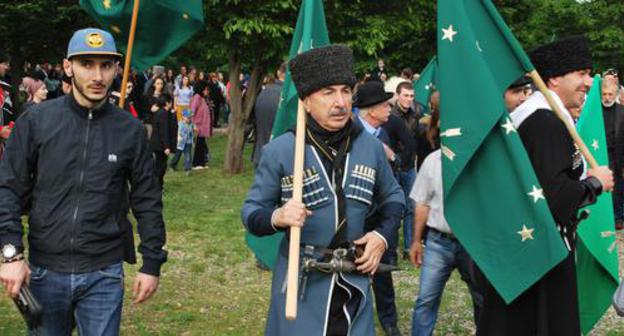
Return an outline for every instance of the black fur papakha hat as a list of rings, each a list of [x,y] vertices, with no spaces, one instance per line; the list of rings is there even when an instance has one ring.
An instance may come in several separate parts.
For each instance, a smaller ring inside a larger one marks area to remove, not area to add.
[[[344,45],[334,44],[328,46],[312,49],[298,55],[289,62],[289,67],[293,81],[297,90],[298,96],[302,99],[324,87],[343,84],[348,85],[353,88],[356,82],[356,78],[353,69],[353,53],[351,49]]]
[[[533,64],[543,79],[545,81],[553,77],[561,76],[574,71],[593,68],[592,59],[587,40],[584,36],[580,35],[563,38],[537,48],[530,53],[530,58]]]

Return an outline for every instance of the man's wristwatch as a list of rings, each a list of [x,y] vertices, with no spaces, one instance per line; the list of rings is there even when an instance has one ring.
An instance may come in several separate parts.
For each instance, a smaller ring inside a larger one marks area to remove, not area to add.
[[[2,254],[1,263],[9,263],[17,261],[22,260],[24,259],[24,255],[22,253],[18,253],[18,249],[13,245],[11,244],[7,244],[2,247]]]

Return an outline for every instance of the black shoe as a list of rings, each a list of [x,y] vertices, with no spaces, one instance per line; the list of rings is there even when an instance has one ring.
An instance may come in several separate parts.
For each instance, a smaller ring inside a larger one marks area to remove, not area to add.
[[[390,326],[384,328],[385,335],[390,336],[401,336],[401,334],[397,326]]]

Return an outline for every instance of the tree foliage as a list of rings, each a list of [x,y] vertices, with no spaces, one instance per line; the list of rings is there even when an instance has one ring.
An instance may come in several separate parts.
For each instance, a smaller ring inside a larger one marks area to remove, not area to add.
[[[27,61],[36,63],[47,62],[58,62],[62,60],[66,52],[66,44],[76,27],[83,27],[87,25],[93,25],[93,21],[81,10],[77,1],[69,0],[59,0],[55,1],[43,0],[32,0],[28,1],[16,0],[1,0],[0,5],[0,49],[10,56],[12,70],[12,85],[15,91],[23,74],[24,63]]]
[[[203,47],[206,57],[210,58],[225,56],[228,62],[230,93],[231,121],[229,125],[228,142],[224,164],[224,170],[229,173],[240,173],[243,169],[244,128],[260,88],[268,67],[273,67],[281,62],[288,48],[297,14],[297,7],[294,0],[206,0],[204,4],[207,25],[205,33],[198,36],[198,44]],[[242,94],[239,77],[244,66],[251,75],[244,95]]]
[[[250,114],[263,77],[286,59],[301,0],[204,0],[206,28],[195,36],[183,47],[169,57],[165,64],[176,67],[181,64],[193,65],[211,71],[218,69],[228,71],[232,89],[231,93],[233,122],[230,127],[230,143],[224,166],[226,171],[236,173],[242,170],[243,127]],[[329,37],[333,43],[345,43],[353,48],[356,59],[356,71],[361,74],[375,67],[377,58],[384,58],[392,75],[409,66],[418,73],[436,52],[436,0],[324,0]],[[624,70],[624,2],[607,0],[522,0],[492,0],[527,51],[554,38],[575,34],[584,34],[590,39],[597,69],[602,70],[610,66]],[[0,2],[0,47],[11,56],[14,77],[19,79],[24,60],[38,62],[61,59],[65,52],[66,43],[75,29],[94,24],[74,0],[5,0]],[[237,76],[242,72],[252,74],[247,93],[242,97]]]

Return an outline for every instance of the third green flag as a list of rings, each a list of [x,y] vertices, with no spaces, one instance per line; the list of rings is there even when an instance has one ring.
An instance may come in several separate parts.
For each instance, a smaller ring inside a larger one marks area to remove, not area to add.
[[[611,303],[611,299],[618,284],[618,253],[613,212],[612,194],[604,193],[598,197],[597,202],[587,208],[590,213],[589,217],[579,225],[577,232],[577,275],[581,329],[583,333],[588,333],[603,315]],[[581,137],[589,146],[590,150],[599,164],[607,166],[609,162],[601,98],[601,77],[596,76],[577,124],[577,128]],[[614,109],[611,113],[616,113]]]
[[[504,105],[503,94],[512,82],[534,68],[524,51],[489,0],[438,0],[438,43],[439,87],[441,100],[441,136],[443,159],[443,181],[445,197],[445,214],[454,233],[504,300],[510,302],[538,280],[553,267],[563,260],[567,253],[525,149]]]

